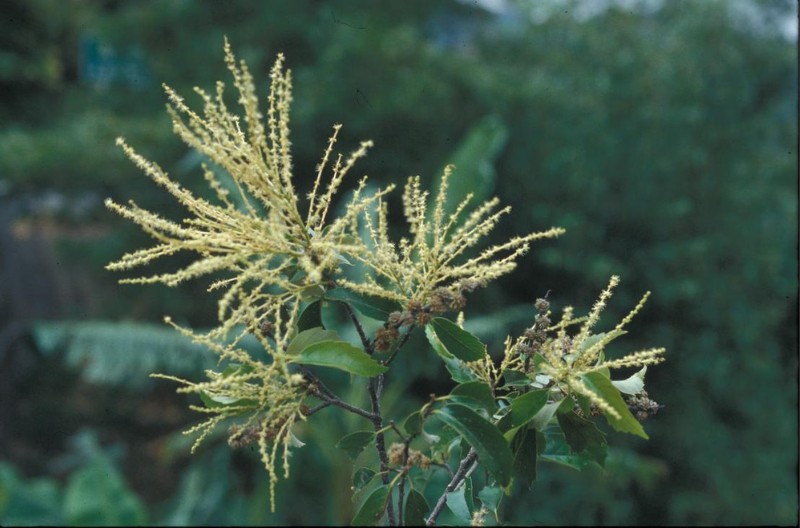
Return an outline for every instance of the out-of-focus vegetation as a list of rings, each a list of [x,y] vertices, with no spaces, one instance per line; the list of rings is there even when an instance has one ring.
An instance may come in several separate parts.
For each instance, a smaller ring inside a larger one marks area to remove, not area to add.
[[[645,289],[655,292],[627,339],[626,350],[654,343],[667,347],[669,361],[648,377],[649,392],[666,408],[646,423],[650,442],[617,437],[605,474],[541,465],[533,492],[505,501],[505,519],[522,524],[797,524],[797,42],[781,30],[796,8],[792,1],[627,2],[588,12],[598,2],[509,2],[500,14],[459,1],[365,2],[244,2],[8,0],[0,24],[0,367],[0,524],[341,524],[350,520],[350,460],[333,446],[347,428],[321,412],[330,425],[299,431],[306,447],[296,451],[292,477],[278,488],[279,514],[268,514],[265,478],[253,452],[231,452],[221,437],[192,458],[179,431],[194,420],[170,384],[146,378],[152,370],[196,376],[210,358],[156,325],[165,313],[196,327],[210,326],[217,311],[202,282],[173,289],[119,287],[103,265],[142,243],[139,235],[102,209],[102,197],[133,198],[149,208],[168,212],[174,205],[113,146],[117,134],[201,193],[199,163],[173,138],[163,107],[162,80],[183,93],[219,78],[224,34],[263,82],[276,52],[284,51],[296,85],[293,132],[298,183],[308,185],[332,124],[342,122],[342,150],[370,137],[377,145],[359,166],[374,182],[398,182],[415,173],[430,181],[448,161],[458,164],[456,185],[499,197],[516,208],[506,228],[516,234],[560,224],[568,235],[532,251],[512,280],[475,295],[469,307],[481,318],[470,330],[495,344],[533,318],[532,300],[548,292],[556,310],[568,299],[582,300],[584,311],[612,272],[622,276],[624,285],[605,317],[616,322]],[[388,405],[424,398],[446,378],[433,360],[398,358],[414,382],[388,396]]]

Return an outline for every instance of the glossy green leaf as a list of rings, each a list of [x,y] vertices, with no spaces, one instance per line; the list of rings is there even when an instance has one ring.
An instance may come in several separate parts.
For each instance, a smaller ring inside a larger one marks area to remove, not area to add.
[[[287,348],[287,354],[294,356],[297,355],[312,344],[324,341],[343,341],[341,337],[334,331],[325,329],[320,326],[301,331],[292,339]]]
[[[355,459],[368,444],[374,439],[375,433],[371,431],[356,431],[343,437],[337,442],[336,447],[346,452],[351,458]]]
[[[438,418],[460,434],[477,452],[480,462],[498,482],[501,486],[506,487],[510,483],[513,458],[511,451],[507,442],[496,426],[483,418],[473,410],[461,404],[450,404],[441,409],[434,411]]]
[[[402,310],[402,306],[395,301],[379,297],[360,294],[341,288],[336,288],[326,293],[326,298],[347,303],[354,307],[357,311],[366,316],[379,321],[386,321],[391,313]]]
[[[455,401],[462,403],[474,409],[479,408],[486,410],[489,415],[494,414],[496,406],[491,388],[486,383],[479,381],[472,381],[459,384],[451,391],[450,395],[456,397]]]
[[[319,328],[324,328],[321,312],[322,302],[321,300],[317,300],[305,307],[298,319],[297,327],[300,332],[314,328],[321,327]]]
[[[513,400],[511,404],[511,418],[513,427],[519,427],[528,423],[540,412],[547,403],[548,397],[548,391],[544,390],[534,390],[521,395]]]
[[[374,526],[380,521],[384,514],[390,493],[390,488],[386,485],[381,485],[370,494],[363,503],[350,524],[353,526]]]
[[[442,345],[450,354],[463,361],[475,361],[483,358],[487,347],[476,337],[472,334],[462,329],[450,320],[441,317],[437,317],[432,319],[428,326],[431,328]]]
[[[421,493],[415,490],[410,490],[407,496],[404,513],[404,521],[406,526],[423,526],[426,520],[425,516],[430,512],[430,507],[425,498]]]
[[[291,360],[299,364],[308,364],[339,369],[359,376],[370,377],[376,376],[388,370],[386,366],[380,364],[362,350],[346,342],[340,341],[323,341],[309,345],[296,357]]]
[[[581,377],[581,378],[590,390],[594,392],[607,402],[619,413],[620,417],[617,418],[606,413],[604,415],[610,426],[617,431],[630,433],[646,439],[649,438],[641,424],[631,413],[617,388],[611,383],[610,379],[598,372],[591,372]]]
[[[466,366],[464,362],[450,354],[441,343],[431,327],[428,324],[425,329],[425,333],[428,340],[434,350],[444,363],[446,368],[450,373],[453,380],[458,383],[463,383],[477,380],[476,375]]]

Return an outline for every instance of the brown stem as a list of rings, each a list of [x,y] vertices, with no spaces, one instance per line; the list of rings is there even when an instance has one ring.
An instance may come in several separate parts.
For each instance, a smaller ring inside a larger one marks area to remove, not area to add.
[[[300,369],[306,379],[309,383],[309,389],[312,394],[323,401],[326,405],[333,405],[373,421],[377,416],[364,409],[357,407],[346,402],[340,398],[329,389],[325,385],[315,374],[305,367],[301,365]],[[312,409],[315,412],[321,410],[322,404]]]
[[[388,485],[389,481],[388,468],[389,470],[388,456],[386,451],[385,442],[380,404],[380,398],[383,386],[384,375],[380,375],[374,378],[370,378],[368,386],[369,394],[372,407],[372,423],[376,433],[375,438],[375,446],[378,453],[380,464],[380,472],[382,476],[382,481],[384,485]],[[393,503],[390,499],[387,503],[386,510],[390,526],[396,526]]]
[[[477,453],[472,447],[467,455],[461,460],[458,469],[440,497],[426,522],[426,526],[434,526],[437,518],[440,514],[447,502],[447,493],[455,491],[462,482],[467,476],[470,471],[471,467],[477,458]]]

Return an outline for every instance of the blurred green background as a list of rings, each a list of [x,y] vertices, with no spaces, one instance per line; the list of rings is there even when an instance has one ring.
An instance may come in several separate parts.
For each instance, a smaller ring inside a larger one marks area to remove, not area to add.
[[[274,54],[284,52],[295,79],[293,130],[296,178],[306,188],[334,122],[345,124],[338,147],[345,152],[371,137],[377,145],[356,169],[377,185],[420,174],[430,185],[449,161],[457,165],[455,186],[498,197],[515,208],[496,237],[563,225],[568,235],[536,245],[513,275],[474,295],[468,313],[472,330],[496,347],[532,319],[532,301],[548,292],[556,311],[568,303],[585,312],[613,273],[623,281],[603,320],[611,325],[649,289],[654,296],[617,347],[618,353],[650,346],[667,346],[668,362],[648,372],[649,393],[666,408],[645,423],[651,441],[612,435],[607,472],[541,466],[534,490],[505,500],[504,515],[512,524],[572,524],[790,525],[798,523],[797,55],[796,4],[793,0],[665,1],[282,1],[277,2],[4,0],[0,32],[0,524],[348,524],[353,512],[348,489],[352,462],[332,446],[343,433],[364,424],[327,410],[297,433],[308,445],[294,452],[291,478],[278,486],[278,512],[269,514],[265,473],[253,452],[231,452],[220,435],[191,457],[181,430],[196,420],[171,383],[147,378],[151,371],[198,377],[215,359],[159,323],[165,314],[198,328],[214,325],[215,301],[201,280],[178,288],[118,286],[103,264],[148,241],[145,236],[104,209],[103,198],[128,199],[171,216],[180,214],[168,195],[140,174],[113,144],[118,134],[198,192],[204,192],[199,162],[171,133],[161,81],[191,98],[192,85],[211,89],[216,78],[227,80],[221,45],[226,34],[238,55],[248,61],[264,97]],[[399,360],[408,384],[387,392],[388,410],[409,408],[435,390],[448,391],[447,377],[434,355]],[[360,389],[339,380],[339,390],[352,396]]]

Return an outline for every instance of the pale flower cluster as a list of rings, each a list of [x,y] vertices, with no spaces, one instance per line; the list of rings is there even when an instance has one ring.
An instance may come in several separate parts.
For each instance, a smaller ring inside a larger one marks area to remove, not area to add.
[[[566,394],[576,393],[586,397],[603,412],[619,419],[619,413],[599,395],[588,387],[580,377],[592,372],[628,367],[643,367],[664,361],[665,348],[653,348],[634,352],[617,359],[605,359],[605,348],[612,341],[625,333],[624,329],[643,307],[651,292],[646,293],[635,307],[609,332],[593,334],[591,332],[600,320],[600,316],[619,281],[619,277],[612,276],[608,286],[600,295],[587,317],[573,319],[571,306],[566,308],[561,321],[549,329],[557,334],[543,343],[540,352],[545,361],[538,365],[538,370],[551,378],[552,382]],[[577,333],[573,336],[568,336],[567,327],[582,323]],[[525,338],[521,338],[516,345],[520,345]]]
[[[132,202],[122,204],[109,199],[107,207],[137,224],[156,241],[153,246],[128,253],[106,267],[110,270],[127,271],[185,251],[197,257],[190,264],[173,272],[122,279],[124,283],[177,285],[186,280],[213,275],[209,290],[223,290],[218,305],[219,326],[201,335],[168,322],[196,341],[207,345],[223,359],[240,367],[234,372],[208,371],[208,382],[195,382],[168,377],[185,385],[179,391],[198,394],[206,405],[192,407],[209,418],[186,432],[199,434],[198,443],[227,418],[244,417],[245,422],[231,433],[231,442],[240,443],[249,437],[256,441],[274,486],[279,445],[283,447],[284,468],[294,438],[290,430],[295,421],[305,419],[302,410],[308,389],[302,376],[291,369],[292,359],[285,349],[296,334],[302,300],[324,296],[328,288],[339,286],[409,304],[427,302],[436,288],[472,289],[511,271],[532,241],[561,234],[561,228],[515,237],[467,259],[466,253],[488,235],[509,208],[497,210],[498,200],[493,199],[468,212],[469,196],[451,214],[445,214],[447,183],[452,168],[446,170],[431,212],[418,177],[409,179],[402,197],[411,237],[396,244],[389,239],[385,196],[393,186],[366,194],[366,178],[362,178],[336,218],[330,214],[343,180],[371,145],[368,141],[347,157],[332,153],[341,126],[336,125],[316,171],[314,183],[303,208],[294,183],[288,120],[292,95],[291,71],[283,69],[283,57],[279,55],[271,72],[271,84],[264,115],[260,109],[252,77],[244,62],[236,60],[226,40],[225,59],[235,87],[240,114],[229,109],[223,82],[217,83],[214,94],[195,88],[203,104],[202,112],[193,111],[176,92],[165,86],[174,131],[184,142],[204,156],[203,176],[216,197],[215,202],[196,195],[170,178],[159,165],[143,157],[121,138],[117,141],[127,156],[154,182],[165,189],[187,210],[184,220],[169,220]],[[352,261],[363,263],[370,272],[362,282],[344,279],[340,269]],[[263,346],[264,356],[255,358],[242,346],[243,338],[254,335]],[[367,241],[359,236],[361,224],[367,227]],[[371,220],[376,208],[377,222]]]
[[[464,259],[465,255],[494,229],[501,218],[511,210],[509,206],[496,211],[500,200],[492,198],[466,214],[467,209],[472,199],[471,193],[448,215],[445,210],[448,182],[454,167],[449,166],[445,169],[431,212],[428,202],[428,191],[422,191],[419,176],[409,178],[403,193],[404,214],[410,231],[410,238],[402,238],[397,245],[389,237],[388,209],[385,202],[381,201],[376,225],[369,215],[365,216],[372,251],[359,259],[373,272],[361,282],[343,280],[339,282],[355,291],[387,298],[404,303],[425,304],[438,287],[470,291],[512,271],[516,266],[516,259],[528,251],[530,243],[539,239],[556,237],[566,232],[561,227],[514,237],[505,242],[485,249],[476,256]]]

